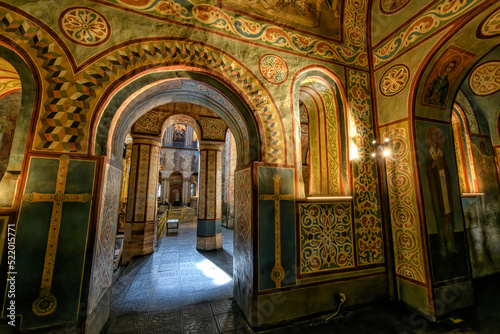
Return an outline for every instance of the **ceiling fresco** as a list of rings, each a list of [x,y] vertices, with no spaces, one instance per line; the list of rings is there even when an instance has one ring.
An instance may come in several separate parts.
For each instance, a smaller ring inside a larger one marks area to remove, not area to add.
[[[213,33],[230,37],[250,43],[329,61],[347,63],[357,67],[367,68],[368,64],[366,49],[366,26],[369,1],[349,0],[321,0],[317,1],[305,0],[254,0],[250,1],[230,0],[207,1],[203,0],[90,0],[94,2],[143,16],[194,27],[204,31],[208,29]]]

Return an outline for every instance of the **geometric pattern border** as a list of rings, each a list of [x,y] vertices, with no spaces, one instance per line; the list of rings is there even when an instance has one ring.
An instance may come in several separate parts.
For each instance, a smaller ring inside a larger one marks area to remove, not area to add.
[[[441,0],[418,17],[412,20],[405,26],[399,29],[399,31],[381,44],[374,47],[373,52],[374,66],[376,69],[391,61],[413,46],[422,41],[429,36],[440,30],[446,25],[481,3],[484,0],[467,0],[457,1]]]
[[[383,238],[376,163],[370,154],[373,148],[371,143],[374,137],[374,130],[372,118],[372,102],[370,96],[370,82],[368,73],[351,69],[347,71],[348,84],[348,101],[351,113],[350,117],[351,125],[355,130],[351,139],[358,152],[357,158],[352,161],[353,171],[353,186],[354,223],[358,265],[380,264],[385,262],[383,244]]]
[[[266,141],[266,162],[283,163],[285,160],[284,135],[278,113],[270,97],[254,75],[224,52],[205,44],[187,40],[169,40],[130,45],[114,51],[87,67],[73,79],[62,64],[63,53],[55,52],[56,43],[38,27],[33,23],[26,20],[13,19],[20,17],[15,13],[5,11],[0,13],[0,31],[4,31],[8,37],[36,51],[36,57],[44,62],[41,67],[46,71],[44,78],[47,84],[47,98],[43,103],[43,110],[40,117],[34,149],[48,151],[66,151],[82,153],[87,152],[88,131],[92,108],[100,91],[107,87],[118,75],[143,65],[161,63],[166,65],[170,64],[194,66],[200,66],[220,74],[239,88],[253,104],[257,118],[261,120]]]
[[[424,283],[426,282],[425,271],[426,273],[421,236],[419,213],[417,203],[416,190],[412,160],[413,158],[410,151],[411,143],[408,128],[408,122],[402,122],[387,127],[381,128],[381,134],[382,138],[387,139],[392,151],[392,158],[386,158],[387,182],[389,197],[390,213],[390,217],[392,228],[395,268],[396,274],[401,277]]]
[[[343,23],[344,43],[331,42],[313,35],[301,33],[282,26],[270,24],[250,17],[224,10],[218,6],[212,4],[217,1],[165,1],[165,6],[156,5],[152,6],[125,5],[124,11],[143,12],[146,16],[162,19],[174,20],[216,31],[224,36],[252,42],[301,55],[306,55],[321,59],[340,62],[367,69],[368,65],[368,55],[366,51],[366,37],[367,18],[369,6],[368,1],[350,0],[344,0],[344,6]],[[112,3],[123,6],[123,2],[119,0],[107,0]],[[175,9],[171,6],[175,3]]]

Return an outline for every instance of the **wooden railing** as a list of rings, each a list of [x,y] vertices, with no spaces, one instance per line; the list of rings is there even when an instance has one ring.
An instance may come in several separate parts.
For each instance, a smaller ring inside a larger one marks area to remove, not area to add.
[[[188,220],[189,221],[193,221],[196,217],[196,210],[188,207],[175,207],[169,206],[163,213],[159,219],[157,227],[156,244],[159,244],[164,231],[166,230],[168,235],[168,229],[178,229],[180,222]]]
[[[161,240],[161,238],[166,227],[166,223],[168,214],[168,210],[161,215],[161,216],[158,222],[157,229],[156,241],[156,245],[158,246]]]

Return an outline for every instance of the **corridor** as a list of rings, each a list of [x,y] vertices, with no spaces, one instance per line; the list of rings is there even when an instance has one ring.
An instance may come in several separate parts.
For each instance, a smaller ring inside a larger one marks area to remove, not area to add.
[[[169,235],[164,235],[160,244],[152,255],[133,258],[132,262],[125,269],[112,289],[112,301],[109,321],[102,333],[113,334],[134,333],[251,333],[237,308],[232,304],[233,288],[233,231],[222,227],[223,249],[215,252],[197,252],[196,247],[196,222],[181,222],[178,230],[170,230]]]

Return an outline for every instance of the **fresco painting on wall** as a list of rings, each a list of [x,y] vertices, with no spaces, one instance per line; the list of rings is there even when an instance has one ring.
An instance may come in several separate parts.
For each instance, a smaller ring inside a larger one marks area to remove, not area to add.
[[[451,90],[465,67],[471,62],[474,57],[474,55],[455,47],[449,47],[436,63],[427,79],[422,97],[422,105],[432,106],[441,109],[445,109]]]
[[[464,220],[467,233],[471,263],[472,273],[473,277],[476,278],[491,274],[493,273],[493,265],[491,253],[488,246],[490,237],[487,232],[487,227],[485,223],[483,212],[483,201],[481,196],[475,197],[462,197],[462,203],[464,214]]]
[[[22,329],[29,329],[66,323],[76,321],[79,315],[88,231],[91,219],[92,195],[94,191],[95,161],[71,159],[64,155],[59,158],[31,157],[29,161],[28,172],[23,198],[17,224],[16,239],[16,248],[29,250],[25,255],[16,259],[16,285],[23,286],[23,294],[16,294],[16,310],[22,317]],[[56,249],[55,254],[49,250]]]
[[[452,132],[449,126],[424,122],[417,122],[417,134],[419,149],[421,183],[425,206],[428,235],[431,251],[434,282],[438,282],[458,277],[465,277],[469,275],[467,250],[461,211],[459,184],[454,162]]]
[[[182,143],[185,139],[186,126],[183,124],[175,124],[174,127],[173,140],[176,141],[182,141]]]
[[[481,209],[483,218],[482,222],[484,226],[480,227],[485,230],[485,246],[491,254],[491,259],[496,270],[500,269],[500,200],[499,195],[500,191],[499,182],[496,165],[491,146],[484,138],[473,137],[472,150],[475,163],[476,177],[479,187],[480,192],[484,194],[481,199]]]
[[[295,274],[296,270],[295,231],[295,205],[294,168],[279,168],[263,166],[258,166],[257,170],[259,195],[258,199],[258,222],[259,290],[265,290],[295,285],[296,281]],[[274,216],[274,220],[267,219]]]
[[[299,28],[307,28],[307,30],[321,35],[324,37],[338,39],[340,31],[340,20],[341,0],[252,0],[248,1],[236,0],[219,0],[225,8],[232,8],[249,13],[256,14],[267,19],[276,20],[289,25]]]

